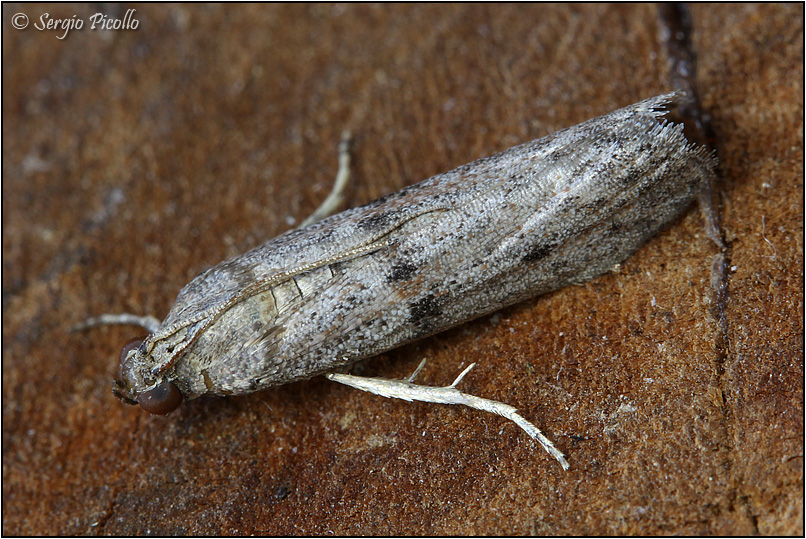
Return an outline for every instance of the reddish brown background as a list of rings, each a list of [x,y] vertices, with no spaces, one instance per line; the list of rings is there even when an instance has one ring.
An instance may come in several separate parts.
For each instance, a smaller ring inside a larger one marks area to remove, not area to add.
[[[523,304],[369,361],[363,373],[402,377],[428,357],[422,381],[446,384],[471,360],[479,364],[462,385],[468,392],[511,402],[542,427],[567,455],[573,468],[566,473],[516,427],[492,416],[464,409],[382,399],[318,379],[241,398],[195,400],[168,417],[152,417],[116,401],[109,390],[119,348],[137,330],[121,326],[68,335],[70,325],[102,311],[165,315],[180,287],[198,272],[286,230],[316,207],[331,186],[340,131],[355,132],[355,176],[348,203],[354,206],[463,163],[670,89],[654,5],[470,5],[92,6],[3,5],[3,485],[3,534],[463,534],[803,534],[803,5],[699,5],[692,7],[703,105],[713,115],[723,180],[721,197],[732,265],[727,305],[715,305],[709,279],[715,248],[705,236],[698,211],[692,210],[610,275]],[[86,18],[97,11],[122,18],[127,7],[137,8],[135,31],[74,30],[62,41],[61,32],[12,29],[13,13]]]

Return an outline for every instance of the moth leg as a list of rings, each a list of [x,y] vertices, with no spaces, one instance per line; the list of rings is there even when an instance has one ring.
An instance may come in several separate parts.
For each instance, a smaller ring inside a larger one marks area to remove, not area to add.
[[[351,135],[349,131],[344,131],[339,146],[338,169],[335,181],[332,190],[326,198],[314,212],[300,224],[298,228],[302,228],[316,222],[333,213],[341,204],[343,200],[343,194],[350,177],[350,168],[351,164],[350,151]]]
[[[106,325],[134,325],[139,326],[145,329],[150,333],[155,333],[159,328],[161,323],[160,320],[152,316],[141,316],[125,313],[120,314],[103,314],[96,317],[90,318],[81,323],[70,328],[71,332],[81,331],[95,327]]]
[[[516,408],[500,402],[482,398],[461,392],[456,387],[461,380],[476,365],[471,363],[449,386],[439,387],[419,385],[413,383],[413,379],[423,366],[424,360],[414,373],[406,379],[391,379],[364,377],[338,373],[330,373],[325,375],[328,379],[365,391],[389,398],[397,398],[408,401],[417,401],[448,404],[459,404],[499,415],[514,422],[531,437],[539,442],[547,452],[559,462],[563,469],[568,469],[569,465],[564,456],[538,428],[517,413]]]

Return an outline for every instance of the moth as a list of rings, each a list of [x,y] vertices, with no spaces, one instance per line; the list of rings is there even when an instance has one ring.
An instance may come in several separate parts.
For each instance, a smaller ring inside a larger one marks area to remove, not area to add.
[[[716,159],[710,151],[687,140],[682,126],[667,119],[668,106],[680,98],[676,93],[658,96],[446,172],[364,205],[283,234],[248,252],[204,271],[182,289],[162,323],[152,318],[110,314],[93,320],[100,323],[139,323],[152,332],[147,338],[129,344],[122,350],[115,393],[127,403],[138,404],[149,413],[166,414],[179,406],[182,400],[208,395],[240,395],[320,375],[379,394],[412,400],[463,404],[509,417],[536,439],[567,469],[568,465],[560,451],[509,405],[461,393],[455,386],[467,370],[450,386],[442,388],[413,384],[413,379],[395,380],[356,377],[341,372],[349,365],[524,300],[610,271],[689,205],[714,174]]]

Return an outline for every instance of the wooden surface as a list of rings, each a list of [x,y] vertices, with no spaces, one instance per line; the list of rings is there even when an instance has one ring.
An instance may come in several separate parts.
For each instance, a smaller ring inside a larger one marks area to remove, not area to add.
[[[25,11],[32,25],[46,11],[53,17],[125,16],[126,5],[3,5],[3,534],[740,534],[803,534],[803,5],[699,5],[692,7],[702,103],[713,116],[722,180],[720,196],[732,267],[727,303],[717,304],[709,280],[715,250],[694,207],[610,275],[539,298],[382,356],[361,367],[364,374],[402,378],[427,357],[422,382],[445,385],[469,362],[479,363],[461,386],[470,393],[510,402],[541,427],[568,456],[572,468],[566,473],[513,424],[467,409],[391,401],[316,379],[241,398],[195,400],[167,417],[154,417],[116,401],[110,391],[120,346],[138,330],[119,326],[70,335],[70,325],[105,311],[165,315],[180,287],[205,268],[283,232],[314,209],[327,193],[336,169],[336,146],[343,128],[355,132],[355,174],[347,204],[358,205],[437,173],[670,89],[653,5],[136,5],[137,30],[102,32],[85,28],[68,33],[11,28],[12,15]]]

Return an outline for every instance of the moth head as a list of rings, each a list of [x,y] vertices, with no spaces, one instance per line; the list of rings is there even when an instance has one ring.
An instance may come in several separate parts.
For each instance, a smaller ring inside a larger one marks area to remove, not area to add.
[[[183,398],[182,394],[178,387],[171,381],[160,377],[155,377],[150,373],[146,344],[147,340],[141,337],[132,340],[125,344],[121,350],[119,360],[119,378],[114,382],[113,393],[128,404],[139,404],[143,410],[153,414],[164,415],[169,413],[179,407]]]

